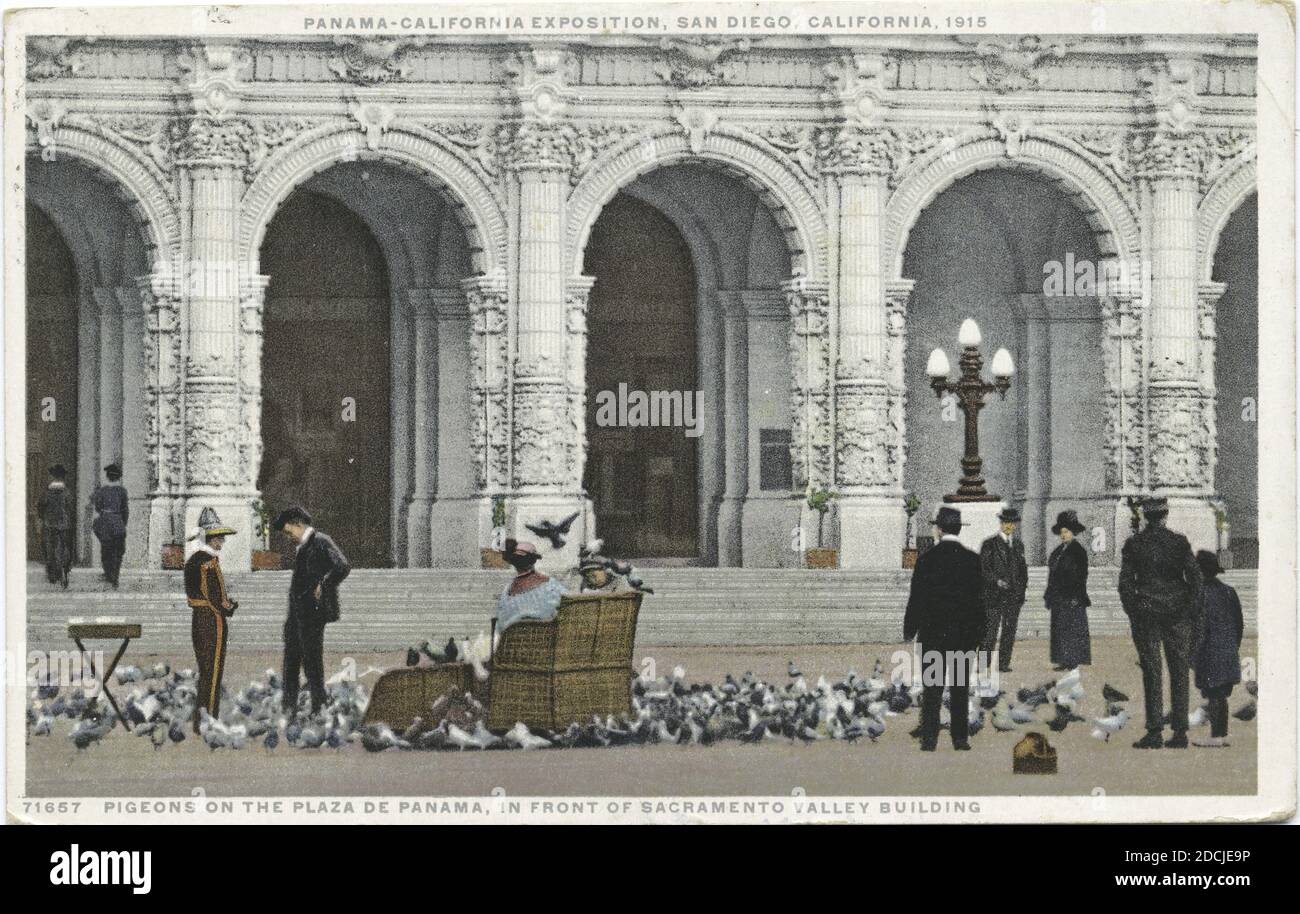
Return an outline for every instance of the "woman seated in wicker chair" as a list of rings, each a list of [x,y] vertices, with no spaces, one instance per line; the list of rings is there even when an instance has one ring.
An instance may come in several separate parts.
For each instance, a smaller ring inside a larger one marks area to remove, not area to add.
[[[554,617],[558,610],[565,588],[560,582],[534,569],[541,556],[532,543],[506,539],[503,558],[516,570],[516,575],[498,598],[496,631],[498,635],[515,622],[524,619],[548,620]]]

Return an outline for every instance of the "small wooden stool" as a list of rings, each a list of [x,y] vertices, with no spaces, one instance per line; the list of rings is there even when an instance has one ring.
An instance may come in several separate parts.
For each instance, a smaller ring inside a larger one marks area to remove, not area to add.
[[[139,624],[121,623],[71,623],[68,627],[68,634],[83,655],[89,656],[92,670],[110,704],[125,728],[129,731],[130,725],[118,706],[108,687],[108,683],[131,640],[141,636],[143,627]],[[116,654],[102,674],[96,671],[93,657],[83,645],[82,639],[118,639],[122,639],[122,643]]]

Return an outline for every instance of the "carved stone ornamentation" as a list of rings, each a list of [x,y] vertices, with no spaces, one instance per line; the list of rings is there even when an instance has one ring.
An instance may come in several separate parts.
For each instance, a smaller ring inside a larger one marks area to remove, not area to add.
[[[1189,59],[1168,59],[1139,70],[1138,77],[1142,87],[1138,96],[1151,113],[1153,126],[1159,132],[1181,135],[1189,132],[1195,125],[1198,113],[1196,83],[1199,68],[1204,65],[1198,61]]]
[[[705,139],[718,123],[718,115],[712,110],[696,106],[679,106],[673,108],[673,117],[687,138],[688,146],[692,152],[697,154],[702,151]]]
[[[75,76],[84,64],[84,56],[85,46],[94,42],[95,38],[74,38],[58,36],[32,36],[27,39],[27,79],[38,80]]]
[[[498,148],[499,135],[494,125],[478,122],[437,121],[421,124],[421,126],[440,136],[466,152],[484,173],[488,178],[495,178],[500,170],[501,154]]]
[[[150,457],[147,475],[150,493],[155,495],[173,492],[182,482],[184,469],[183,430],[181,410],[182,394],[182,336],[180,322],[182,291],[177,278],[167,274],[156,274],[139,278],[141,304],[144,314],[144,343],[142,349],[144,364],[143,390],[145,398],[146,452]]]
[[[188,384],[185,393],[185,434],[187,487],[192,488],[243,488],[246,484],[240,458],[240,444],[245,435],[239,399],[234,385],[204,382]]]
[[[663,37],[658,45],[666,57],[655,66],[655,72],[664,82],[681,89],[697,89],[725,84],[732,74],[726,64],[728,58],[735,54],[747,52],[753,46],[749,38],[731,39],[711,37]]]
[[[579,80],[580,62],[576,54],[564,47],[530,47],[511,56],[505,62],[506,84],[512,91],[523,117],[548,125],[557,121],[568,106],[567,88]]]
[[[571,446],[568,391],[565,384],[544,379],[524,379],[516,376],[514,394],[513,483],[520,488],[555,488],[565,486],[570,480],[570,450]]]
[[[43,161],[54,161],[57,157],[57,153],[54,134],[65,114],[63,106],[46,99],[31,102],[26,109],[26,117],[35,131],[36,145],[40,152],[40,156]]]
[[[179,165],[186,167],[232,167],[243,170],[247,167],[256,148],[253,126],[242,118],[216,118],[199,114],[175,123],[173,127],[171,158]]]
[[[1149,398],[1149,432],[1153,442],[1151,460],[1151,487],[1159,489],[1183,489],[1195,494],[1207,488],[1212,479],[1214,459],[1213,412],[1206,410],[1203,396],[1195,389],[1156,387],[1151,390]]]
[[[889,130],[842,126],[820,130],[814,140],[818,154],[820,168],[828,174],[861,174],[888,175],[892,169],[893,152],[896,138]]]
[[[569,439],[571,443],[568,459],[568,484],[574,492],[581,489],[587,451],[586,421],[587,320],[588,301],[594,277],[573,277],[566,283],[566,354],[567,370]]]
[[[559,123],[550,125],[526,121],[501,127],[489,142],[502,169],[518,171],[540,170],[547,171],[567,171],[571,184],[576,184],[590,167],[600,153],[631,135],[638,129],[636,125],[617,122]],[[498,169],[494,163],[493,173]]]
[[[835,484],[840,487],[869,487],[890,486],[902,483],[896,476],[895,461],[900,437],[892,426],[888,388],[882,384],[859,383],[841,384],[836,389],[836,465]]]
[[[830,386],[832,374],[829,329],[829,296],[826,288],[798,279],[784,285],[791,320],[789,342],[792,377],[792,430],[791,453],[795,488],[831,486],[833,477],[832,455],[833,421],[830,405]]]
[[[1041,68],[1046,61],[1065,58],[1068,47],[1067,43],[1060,40],[1049,42],[1037,35],[1022,35],[1005,38],[994,38],[978,41],[973,49],[979,63],[970,69],[970,76],[977,84],[998,94],[1003,94],[1037,88],[1042,78]]]
[[[354,120],[365,134],[367,148],[373,151],[378,149],[384,133],[395,118],[395,110],[390,105],[374,101],[358,101],[351,104],[349,110]]]
[[[478,489],[485,493],[501,491],[509,487],[511,454],[510,443],[509,412],[508,290],[504,277],[476,277],[463,282],[471,318],[470,377],[471,413],[471,452]]]
[[[881,54],[856,53],[845,55],[824,65],[822,69],[826,84],[824,99],[838,106],[842,116],[863,126],[874,125],[881,117],[889,81],[896,70],[896,60]]]
[[[1105,432],[1103,448],[1106,484],[1109,491],[1119,494],[1141,491],[1145,484],[1145,404],[1143,394],[1143,376],[1142,301],[1137,291],[1122,295],[1108,295],[1101,299],[1103,337],[1103,370],[1105,386]]]
[[[1206,138],[1200,134],[1185,135],[1168,132],[1154,132],[1140,139],[1134,170],[1136,177],[1154,181],[1165,179],[1201,179],[1206,158]]]
[[[327,65],[339,78],[362,85],[373,86],[405,78],[410,67],[408,56],[410,52],[425,45],[428,40],[421,38],[405,38],[383,37],[366,38],[356,37],[336,37],[333,42],[339,50]]]

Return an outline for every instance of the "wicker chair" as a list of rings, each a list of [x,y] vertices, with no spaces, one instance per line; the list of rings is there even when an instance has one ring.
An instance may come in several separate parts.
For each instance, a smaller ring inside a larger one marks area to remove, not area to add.
[[[610,593],[564,594],[557,615],[549,620],[520,620],[503,632],[493,656],[489,681],[488,729],[505,731],[521,721],[530,728],[559,730],[574,722],[586,723],[594,716],[631,713],[631,687],[635,635],[642,594],[634,590]]]

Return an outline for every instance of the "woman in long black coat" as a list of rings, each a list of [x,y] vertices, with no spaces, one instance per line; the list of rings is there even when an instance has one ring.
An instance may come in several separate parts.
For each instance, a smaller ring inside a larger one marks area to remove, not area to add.
[[[1087,593],[1088,558],[1087,551],[1075,537],[1086,529],[1078,520],[1076,511],[1068,510],[1060,513],[1052,530],[1063,541],[1050,554],[1047,586],[1044,597],[1050,616],[1050,659],[1057,670],[1067,670],[1091,662],[1090,637],[1086,610],[1091,603]]]

